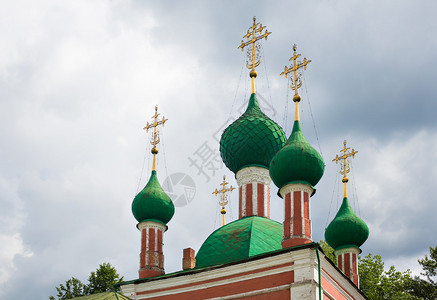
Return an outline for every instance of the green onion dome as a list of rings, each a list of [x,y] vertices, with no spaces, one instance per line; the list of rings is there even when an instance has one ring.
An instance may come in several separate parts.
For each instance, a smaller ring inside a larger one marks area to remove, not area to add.
[[[308,142],[302,132],[299,121],[295,121],[292,132],[288,140],[282,149],[279,150],[273,158],[270,164],[270,176],[277,187],[280,189],[286,185],[292,183],[299,183],[308,184],[314,187],[320,180],[324,172],[325,165],[321,156]]]
[[[335,250],[352,247],[359,248],[367,239],[369,235],[369,231],[368,227],[364,221],[358,217],[352,209],[350,205],[347,197],[345,197],[341,206],[336,216],[328,226],[325,231],[325,241]]]
[[[282,148],[286,141],[286,137],[284,132],[281,127],[263,113],[259,106],[257,98],[254,92],[250,98],[248,106],[245,112],[235,121],[225,129],[221,137],[220,144],[220,152],[224,163],[232,172],[236,173],[241,169],[248,166],[258,166],[268,169],[271,160],[278,150]]]
[[[132,203],[132,212],[136,220],[139,222],[150,220],[158,221],[166,224],[170,221],[174,214],[175,208],[173,203],[168,195],[163,190],[157,178],[156,171],[153,170],[150,178],[144,189],[137,194]]]
[[[256,216],[249,216],[227,224],[221,227],[215,231],[208,237],[200,248],[196,256],[196,268],[228,263],[238,261],[257,255],[273,251],[282,249],[283,228],[283,224],[267,218]]]

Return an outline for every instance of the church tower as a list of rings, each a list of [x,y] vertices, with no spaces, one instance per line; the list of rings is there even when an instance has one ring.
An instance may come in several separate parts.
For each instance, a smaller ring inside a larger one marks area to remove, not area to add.
[[[259,56],[257,44],[259,40],[266,39],[271,33],[266,30],[262,33],[266,27],[259,23],[253,17],[253,24],[244,37],[247,41],[243,41],[239,47],[243,51],[246,46],[249,47],[248,51],[250,55],[250,62],[247,62],[247,68],[250,69],[249,75],[251,79],[251,94],[247,108],[243,115],[225,129],[221,137],[220,144],[220,151],[224,164],[235,174],[238,185],[239,199],[239,218],[250,216],[270,217],[270,207],[269,188],[271,181],[268,168],[271,160],[278,150],[282,148],[286,140],[285,134],[281,127],[262,112],[259,106],[256,94],[255,80],[257,76],[256,68],[261,62]]]
[[[155,110],[154,120],[152,124],[147,123],[145,130],[153,129],[151,143],[153,146],[151,151],[153,155],[152,173],[148,182],[144,188],[137,194],[132,203],[132,212],[136,220],[139,222],[137,226],[141,233],[141,247],[140,258],[139,279],[143,278],[152,277],[164,274],[163,236],[167,228],[167,224],[174,215],[175,209],[172,201],[162,188],[157,178],[156,165],[156,156],[158,153],[157,145],[160,140],[157,126],[162,125],[168,120],[163,117],[158,122],[158,108],[156,105]]]
[[[363,220],[358,217],[352,209],[347,196],[347,184],[348,180],[347,173],[351,170],[347,160],[351,157],[353,158],[358,151],[353,150],[349,152],[350,148],[346,147],[346,141],[344,141],[344,148],[340,151],[344,154],[333,159],[336,163],[342,160],[341,170],[340,172],[343,176],[342,181],[344,185],[344,190],[343,201],[341,206],[335,217],[325,230],[325,240],[334,250],[337,260],[337,267],[357,286],[359,286],[358,269],[358,256],[361,252],[360,246],[366,241],[369,235],[369,230],[367,225]]]
[[[264,253],[281,249],[282,227],[279,222],[270,219],[270,207],[269,188],[271,181],[269,174],[269,165],[272,158],[278,150],[282,148],[286,140],[285,134],[279,125],[262,112],[257,99],[255,81],[257,76],[256,67],[261,63],[258,44],[259,40],[266,39],[270,34],[262,24],[256,22],[254,17],[253,24],[244,37],[247,41],[243,41],[238,48],[243,50],[248,47],[249,60],[246,65],[250,70],[249,75],[251,79],[251,94],[246,111],[234,122],[225,129],[220,139],[220,153],[225,165],[235,174],[238,186],[239,200],[239,218],[235,221],[229,223],[214,231],[205,241],[200,248],[196,256],[196,267],[204,267],[238,261]]]
[[[292,133],[282,149],[279,150],[273,158],[270,164],[270,175],[275,184],[279,189],[278,193],[284,200],[284,215],[282,248],[286,248],[312,242],[312,236],[310,206],[310,198],[315,192],[314,186],[318,183],[324,172],[324,162],[321,156],[308,142],[302,132],[299,119],[299,104],[301,97],[298,92],[298,89],[302,84],[298,70],[303,67],[305,70],[310,61],[305,59],[300,64],[296,59],[302,55],[296,53],[296,44],[293,47],[294,54],[290,59],[294,64],[289,68],[285,67],[285,71],[280,74],[287,78],[288,74],[292,73],[291,84],[291,88],[294,92],[293,100],[295,103],[295,118]]]

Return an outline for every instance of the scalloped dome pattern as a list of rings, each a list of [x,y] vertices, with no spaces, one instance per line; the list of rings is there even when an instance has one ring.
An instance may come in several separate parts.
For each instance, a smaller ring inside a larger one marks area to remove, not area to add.
[[[278,150],[282,148],[286,141],[286,137],[284,132],[281,127],[263,113],[259,106],[256,94],[252,94],[250,98],[248,106],[244,114],[225,129],[221,137],[220,144],[220,152],[224,163],[232,172],[236,173],[244,167],[251,166],[260,166],[268,169],[271,160]]]

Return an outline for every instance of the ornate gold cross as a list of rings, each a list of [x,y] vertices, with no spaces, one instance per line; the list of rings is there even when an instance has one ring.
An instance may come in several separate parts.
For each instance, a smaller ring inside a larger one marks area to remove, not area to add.
[[[148,121],[146,125],[143,129],[145,129],[147,133],[149,129],[153,128],[152,139],[151,137],[151,142],[150,142],[153,146],[151,151],[153,155],[153,161],[152,170],[156,171],[156,155],[158,152],[158,150],[156,146],[160,141],[159,134],[158,125],[160,125],[164,126],[164,123],[169,119],[165,119],[163,115],[162,120],[158,121],[158,118],[160,114],[156,111],[158,111],[158,105],[156,105],[155,108],[155,113],[153,117],[152,115],[153,123],[149,124]]]
[[[253,25],[248,29],[247,34],[242,37],[247,39],[246,43],[242,39],[241,45],[237,48],[241,48],[243,52],[245,46],[252,45],[251,54],[251,65],[248,61],[245,66],[252,71],[250,71],[250,76],[252,79],[252,93],[255,93],[255,79],[257,75],[255,69],[261,62],[259,57],[257,57],[257,44],[256,42],[260,40],[265,38],[267,41],[267,37],[272,33],[266,29],[264,33],[261,32],[267,27],[260,23],[256,23],[256,16],[253,19]]]
[[[347,173],[351,172],[350,171],[350,167],[347,159],[350,157],[354,158],[355,154],[359,153],[353,149],[352,150],[351,152],[347,152],[351,149],[350,148],[346,146],[346,140],[344,140],[344,148],[339,151],[344,153],[341,156],[337,155],[336,156],[332,161],[336,161],[337,165],[340,160],[344,160],[343,161],[342,169],[340,170],[340,174],[344,175],[343,176],[342,182],[344,183],[344,197],[347,197],[346,183],[348,182]]]
[[[297,70],[303,67],[305,71],[307,67],[307,65],[312,61],[305,58],[304,58],[303,62],[298,62],[297,60],[301,55],[296,53],[297,47],[295,43],[293,46],[293,51],[294,51],[293,55],[289,60],[289,61],[293,61],[293,65],[289,68],[288,69],[286,65],[284,69],[284,71],[279,75],[285,75],[286,78],[288,78],[288,74],[292,72],[293,72],[293,76],[292,81],[290,85],[290,87],[295,93],[293,100],[295,102],[299,102],[301,99],[298,93],[298,88],[302,87],[301,75],[297,73]]]
[[[297,60],[301,55],[296,53],[297,47],[295,43],[293,46],[293,52],[294,50],[293,56],[288,61],[293,61],[293,65],[289,68],[285,65],[284,71],[279,75],[284,75],[287,79],[289,73],[293,72],[293,77],[291,81],[290,87],[295,93],[293,97],[293,101],[295,102],[295,121],[299,121],[299,107],[298,103],[300,102],[301,98],[298,92],[298,88],[302,86],[301,76],[298,72],[299,69],[303,67],[305,71],[307,66],[312,60],[307,60],[305,57],[303,62],[298,62]]]
[[[226,212],[225,205],[229,204],[228,203],[226,192],[232,192],[235,188],[231,186],[227,189],[226,186],[228,184],[225,179],[225,174],[223,177],[223,181],[220,185],[223,187],[219,190],[215,189],[215,191],[211,193],[214,194],[217,196],[219,195],[217,194],[221,194],[221,198],[219,201],[219,205],[223,206],[222,207],[221,211],[222,217],[222,226],[225,225],[225,216]]]

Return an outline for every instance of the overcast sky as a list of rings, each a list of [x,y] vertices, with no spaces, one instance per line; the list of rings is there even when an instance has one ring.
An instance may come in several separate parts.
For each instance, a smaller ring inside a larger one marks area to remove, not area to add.
[[[310,143],[322,153],[326,166],[325,173],[311,202],[313,233],[315,242],[323,238],[324,229],[335,215],[341,202],[342,192],[338,168],[332,160],[342,147],[344,139],[359,152],[353,161],[349,187],[349,197],[354,209],[370,228],[370,237],[362,247],[364,253],[381,254],[387,266],[393,264],[400,270],[420,270],[416,261],[436,245],[437,207],[434,185],[437,181],[437,101],[437,25],[435,1],[182,1],[16,1],[2,2],[0,13],[0,251],[0,298],[11,299],[44,299],[56,294],[55,286],[74,276],[86,282],[89,275],[100,263],[109,262],[128,280],[138,278],[140,238],[131,209],[133,197],[146,183],[151,171],[150,136],[142,129],[151,119],[156,104],[168,121],[162,131],[158,159],[158,177],[162,184],[167,177],[186,178],[185,182],[173,182],[173,194],[184,195],[184,187],[195,185],[195,195],[189,202],[178,206],[164,238],[165,272],[181,270],[182,248],[191,247],[197,251],[204,240],[220,223],[219,209],[213,191],[225,176],[236,187],[234,175],[220,163],[217,138],[230,120],[239,116],[251,92],[244,53],[237,49],[254,16],[273,33],[262,43],[262,63],[258,68],[257,89],[264,111],[290,134],[293,115],[291,98],[286,79],[279,75],[292,55],[292,46],[295,42],[302,56],[312,60],[303,77],[301,114],[303,131]],[[276,195],[277,188],[271,184],[271,216],[282,223],[283,203]],[[237,193],[232,193],[227,221],[238,217]]]

